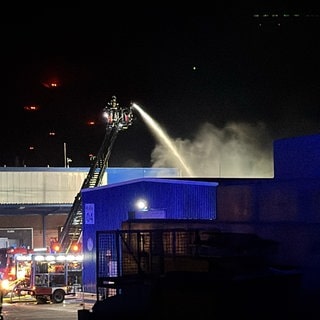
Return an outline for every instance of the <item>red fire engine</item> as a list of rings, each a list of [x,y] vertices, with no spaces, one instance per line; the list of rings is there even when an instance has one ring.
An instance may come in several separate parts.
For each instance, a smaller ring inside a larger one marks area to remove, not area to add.
[[[38,303],[48,302],[59,303],[64,301],[66,295],[74,294],[81,289],[82,277],[82,254],[76,254],[53,253],[43,252],[36,253],[30,250],[19,248],[13,249],[0,249],[0,274],[2,279],[3,294],[6,295],[8,294],[21,296],[27,294],[34,296]]]
[[[62,303],[64,300],[66,295],[74,294],[81,289],[82,275],[82,255],[78,254],[74,255],[73,254],[55,253],[44,253],[40,254],[31,254],[28,261],[31,263],[30,276],[29,282],[25,281],[15,287],[15,294],[29,293],[32,296],[34,296],[38,303],[52,302],[53,303]],[[17,259],[19,264],[25,257],[21,256]]]

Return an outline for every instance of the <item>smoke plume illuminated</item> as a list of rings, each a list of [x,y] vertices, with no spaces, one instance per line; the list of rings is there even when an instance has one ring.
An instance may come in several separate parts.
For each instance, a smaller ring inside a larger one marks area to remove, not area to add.
[[[243,123],[238,123],[230,122],[222,128],[218,128],[211,124],[207,123],[200,127],[193,140],[183,139],[179,138],[171,140],[178,152],[183,158],[195,177],[273,177],[273,157],[272,140],[268,136],[265,126],[261,123],[254,125]],[[151,155],[152,167],[175,167],[179,168],[176,157],[168,149],[166,145],[158,143],[153,151]]]

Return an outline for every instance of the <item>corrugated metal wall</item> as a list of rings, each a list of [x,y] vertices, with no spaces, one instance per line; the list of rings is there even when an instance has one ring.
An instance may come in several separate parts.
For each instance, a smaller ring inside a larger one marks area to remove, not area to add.
[[[140,179],[120,184],[101,187],[99,188],[83,190],[82,195],[84,210],[83,241],[85,256],[83,278],[85,289],[91,292],[95,292],[96,273],[95,256],[96,245],[95,244],[95,235],[97,231],[110,230],[119,230],[123,221],[128,220],[129,212],[135,211],[135,203],[140,198],[146,199],[148,203],[149,208],[155,210],[164,210],[166,214],[166,219],[202,219],[204,220],[215,219],[216,215],[216,191],[217,183],[199,182],[181,180],[153,179]]]
[[[63,204],[68,203],[72,203],[76,194],[77,194],[87,174],[87,169],[80,170],[75,168],[74,171],[69,169],[63,170],[65,169],[54,170],[51,168],[43,168],[41,171],[30,168],[27,171],[22,168],[18,171],[7,168],[7,171],[3,168],[0,172],[0,204],[14,204],[18,203],[29,204],[42,204],[59,203]]]

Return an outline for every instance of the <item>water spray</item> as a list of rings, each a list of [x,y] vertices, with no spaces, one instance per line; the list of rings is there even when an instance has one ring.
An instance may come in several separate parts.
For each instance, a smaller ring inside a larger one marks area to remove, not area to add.
[[[134,108],[138,111],[148,126],[160,143],[167,147],[172,153],[176,158],[180,164],[184,172],[189,176],[193,176],[193,174],[191,170],[186,164],[179,153],[178,153],[177,149],[169,137],[155,120],[149,115],[139,106],[135,103],[133,103],[132,106]]]

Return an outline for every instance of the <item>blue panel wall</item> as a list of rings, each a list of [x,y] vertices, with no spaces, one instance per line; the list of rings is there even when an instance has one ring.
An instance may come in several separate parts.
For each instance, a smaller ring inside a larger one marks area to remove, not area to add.
[[[282,139],[274,141],[274,171],[276,179],[282,178],[311,178],[320,177],[320,134],[314,134],[316,135],[303,136],[286,139]]]
[[[164,210],[168,219],[215,219],[216,215],[216,191],[217,183],[198,182],[181,180],[153,179],[142,179],[90,189],[86,189],[82,191],[82,199],[84,219],[83,228],[84,263],[83,276],[84,290],[91,292],[95,292],[96,288],[96,266],[95,262],[96,244],[95,236],[97,231],[116,230],[120,229],[122,222],[128,220],[129,212],[135,211],[135,204],[138,199],[142,198],[148,201],[149,208],[155,210]]]
[[[157,177],[165,178],[166,177],[179,177],[181,172],[176,168],[117,168],[107,167],[108,181],[108,185],[121,182],[142,178]]]

